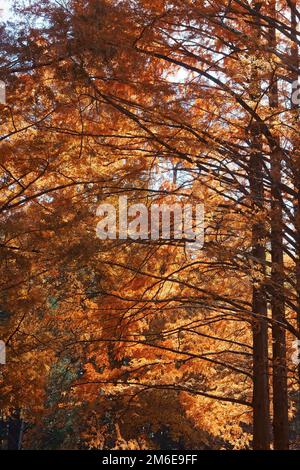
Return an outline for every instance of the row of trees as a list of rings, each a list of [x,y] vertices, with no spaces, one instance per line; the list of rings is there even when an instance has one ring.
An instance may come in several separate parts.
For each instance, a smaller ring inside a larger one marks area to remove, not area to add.
[[[298,1],[268,0],[262,2],[242,0],[201,1],[75,1],[54,2],[44,1],[16,4],[14,21],[2,26],[0,77],[7,86],[7,103],[1,106],[1,291],[0,334],[7,344],[7,366],[1,366],[0,395],[3,423],[17,413],[25,446],[76,448],[222,448],[285,449],[299,446],[299,371],[293,348],[299,336],[300,310],[299,111],[297,90],[300,5]],[[157,203],[205,203],[205,247],[200,253],[187,254],[183,241],[98,240],[95,235],[97,206],[105,200],[117,205],[119,195],[127,195],[130,202]]]

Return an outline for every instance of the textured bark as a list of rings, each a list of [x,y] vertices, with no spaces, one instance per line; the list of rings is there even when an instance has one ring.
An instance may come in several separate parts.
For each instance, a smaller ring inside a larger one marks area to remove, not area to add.
[[[263,279],[265,275],[265,264],[266,258],[265,239],[266,233],[265,224],[256,216],[264,207],[263,162],[261,135],[261,130],[259,125],[253,120],[250,126],[251,144],[251,156],[249,162],[249,179],[254,221],[252,228],[252,254],[255,261],[255,278],[253,283],[252,304],[252,308],[255,318],[253,322],[253,450],[266,450],[270,449],[270,414],[269,391],[268,358],[268,337],[267,314],[267,301],[265,287]],[[261,88],[257,71],[254,65],[252,73],[252,83],[250,89],[250,95],[253,102],[257,102],[260,98]],[[255,34],[258,40],[261,34],[261,27],[258,19],[255,29]],[[258,12],[261,7],[261,3],[254,1],[253,6]]]
[[[265,230],[264,224],[260,223],[254,223],[252,230],[252,254],[256,262],[256,272],[260,274],[254,284],[253,290],[252,307],[256,319],[253,323],[253,448],[256,450],[266,450],[270,448],[270,423],[269,400],[268,352],[267,304],[265,288],[260,279],[261,275],[264,275],[264,265],[266,257],[264,244]],[[250,180],[251,194],[254,207],[260,207],[263,203],[262,159],[262,154],[256,151],[252,156],[250,162]]]
[[[271,297],[272,317],[273,321],[272,328],[272,334],[273,354],[272,358],[273,376],[273,418],[274,450],[284,450],[289,448],[289,436],[288,405],[286,350],[286,331],[284,326],[280,326],[285,322],[284,280],[283,253],[283,238],[282,231],[283,227],[282,218],[282,207],[280,201],[280,195],[278,190],[281,179],[281,152],[278,148],[273,150],[271,157],[272,190],[271,217],[271,252],[272,260],[271,283]]]
[[[295,146],[293,151],[294,161],[293,170],[294,184],[294,188],[297,193],[297,196],[294,201],[295,224],[296,242],[296,279],[297,301],[298,312],[297,313],[297,326],[300,331],[300,155],[298,146]],[[291,63],[293,67],[291,75],[293,82],[298,81],[299,65],[300,67],[299,58],[299,51],[297,41],[297,29],[298,21],[296,13],[296,3],[294,0],[289,2],[291,7],[291,24],[293,41],[291,49]],[[300,363],[298,369],[298,388],[296,400],[296,412],[295,423],[296,431],[300,436]],[[295,118],[299,123],[300,115],[300,108],[298,104],[292,102],[291,105],[295,112]]]
[[[284,277],[283,236],[283,217],[281,191],[282,169],[281,170],[283,157],[278,138],[274,138],[273,146],[270,150],[271,174],[271,255],[272,259],[271,280],[271,298],[272,318],[273,322],[272,327],[272,344],[273,354],[272,358],[273,376],[273,418],[274,450],[285,450],[289,448],[288,394],[287,387],[286,339],[286,330],[282,325],[285,321]],[[279,104],[278,91],[278,80],[275,68],[271,74],[269,92],[269,102],[270,108],[276,110]],[[272,26],[269,31],[269,45],[272,50],[276,50],[277,46],[276,41],[276,31]],[[276,18],[276,0],[270,1],[270,9],[272,17]]]
[[[250,126],[251,146],[251,156],[249,162],[249,180],[254,222],[252,226],[252,254],[255,261],[255,278],[253,281],[252,304],[252,308],[255,318],[253,322],[253,450],[266,450],[270,449],[270,409],[268,363],[268,330],[267,317],[268,313],[266,292],[264,283],[266,254],[265,242],[266,230],[265,225],[261,218],[257,217],[265,205],[264,197],[263,170],[262,135],[260,125],[253,120]],[[251,100],[255,103],[260,99],[261,87],[257,70],[254,65],[252,72],[250,92]],[[254,33],[258,40],[261,35],[261,26],[258,18]],[[261,2],[253,2],[253,6],[258,12],[261,7]]]
[[[271,234],[271,248],[272,260],[271,283],[271,297],[272,317],[273,321],[272,328],[272,334],[273,354],[272,358],[273,376],[273,418],[274,450],[285,450],[289,448],[289,432],[288,407],[287,374],[286,351],[286,332],[285,328],[281,326],[285,320],[284,283],[283,255],[282,236],[282,211],[280,202],[278,196],[278,186],[281,180],[281,151],[279,149],[272,151],[271,160],[272,186]]]

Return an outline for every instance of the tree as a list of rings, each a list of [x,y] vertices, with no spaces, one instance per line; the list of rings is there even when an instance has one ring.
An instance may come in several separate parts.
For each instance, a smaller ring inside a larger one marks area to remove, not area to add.
[[[293,416],[292,400],[295,388],[296,369],[289,359],[290,345],[299,334],[297,167],[293,154],[298,142],[297,110],[290,106],[290,85],[297,70],[296,4],[284,1],[152,2],[143,0],[135,2],[70,1],[62,5],[43,0],[16,10],[21,19],[1,30],[2,78],[7,82],[8,102],[0,108],[4,131],[1,141],[1,235],[2,265],[1,308],[11,314],[0,331],[8,346],[9,363],[3,369],[1,406],[6,419],[18,411],[25,425],[25,443],[55,447],[85,446],[134,448],[162,446],[269,449],[270,443],[269,389],[270,383],[275,448],[288,448],[288,413]],[[191,256],[185,250],[184,240],[98,240],[95,235],[97,206],[102,202],[117,204],[119,195],[127,195],[129,202],[142,202],[150,209],[151,203],[206,203],[206,240],[204,250]],[[66,439],[66,430],[75,425],[82,437]],[[167,421],[167,413],[161,413],[169,399],[174,419]],[[25,392],[20,384],[30,383]]]

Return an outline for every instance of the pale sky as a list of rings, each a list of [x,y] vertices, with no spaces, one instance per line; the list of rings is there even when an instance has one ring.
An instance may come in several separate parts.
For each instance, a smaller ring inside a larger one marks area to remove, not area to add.
[[[10,0],[0,0],[0,21],[2,17],[4,19],[6,19],[7,18],[10,4]]]

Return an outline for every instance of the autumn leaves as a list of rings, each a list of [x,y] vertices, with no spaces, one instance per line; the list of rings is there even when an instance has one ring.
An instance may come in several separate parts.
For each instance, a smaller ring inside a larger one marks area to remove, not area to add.
[[[291,85],[297,78],[299,35],[294,24],[299,12],[295,2],[250,2],[144,2],[69,2],[67,7],[42,1],[22,12],[24,23],[1,30],[1,45],[4,64],[1,77],[7,84],[7,104],[1,107],[1,308],[13,313],[1,328],[1,337],[7,341],[8,358],[0,384],[2,409],[8,416],[14,407],[21,409],[25,420],[32,423],[26,435],[28,447],[50,448],[46,437],[60,429],[60,448],[71,446],[150,448],[160,445],[156,435],[163,435],[170,445],[191,448],[285,448],[299,445],[291,431],[299,419],[298,369],[293,360],[293,345],[299,336],[299,186],[299,121],[296,89],[291,107]],[[182,225],[185,206],[199,208],[198,223],[204,219],[201,205],[205,204],[205,244],[200,226]],[[181,238],[191,238],[202,247],[190,256]],[[67,437],[70,426],[77,430],[81,440]],[[95,234],[97,208],[100,238]],[[152,207],[158,216],[151,227]],[[160,223],[165,237],[158,236]]]

